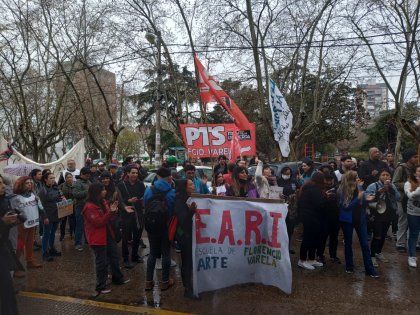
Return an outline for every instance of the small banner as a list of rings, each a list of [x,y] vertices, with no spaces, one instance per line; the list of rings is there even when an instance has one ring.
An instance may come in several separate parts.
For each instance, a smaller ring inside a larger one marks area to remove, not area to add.
[[[289,243],[286,225],[287,205],[274,200],[231,198],[212,196],[201,197],[194,194],[191,200],[197,204],[197,208],[193,225],[193,278],[194,295],[197,295],[202,292],[209,291],[244,283],[260,283],[277,287],[289,294],[291,293],[292,277],[291,266],[288,248]]]
[[[58,217],[59,219],[67,216],[73,214],[73,201],[72,199],[68,199],[57,203],[58,211]]]
[[[249,156],[256,155],[256,141],[255,124],[250,122],[249,129],[243,130],[239,130],[235,124],[180,124],[181,131],[188,156],[192,158],[215,157],[217,158],[220,155],[226,155],[230,160],[235,159],[239,156]],[[236,131],[236,138],[234,135]]]

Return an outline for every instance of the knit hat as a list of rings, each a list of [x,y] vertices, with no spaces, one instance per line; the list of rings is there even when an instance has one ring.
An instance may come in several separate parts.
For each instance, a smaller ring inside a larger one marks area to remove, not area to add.
[[[406,149],[402,152],[402,154],[403,162],[406,162],[414,156],[418,155],[417,154],[417,153],[414,149],[410,148]]]
[[[91,172],[89,168],[88,167],[84,167],[80,170],[80,174],[82,175],[91,174]]]
[[[167,177],[171,176],[171,170],[167,168],[163,167],[161,167],[161,169],[160,167],[156,173],[159,177],[163,178],[167,178]]]

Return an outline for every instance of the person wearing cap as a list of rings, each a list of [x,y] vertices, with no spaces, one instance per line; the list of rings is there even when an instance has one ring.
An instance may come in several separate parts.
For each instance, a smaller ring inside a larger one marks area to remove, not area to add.
[[[175,180],[181,179],[176,169],[178,162],[177,158],[174,156],[170,156],[166,158],[166,163],[171,172],[172,179]]]
[[[139,175],[138,168],[134,165],[129,165],[125,167],[125,172],[127,175],[117,186],[119,198],[120,213],[122,221],[122,254],[125,268],[129,269],[135,267],[130,263],[129,256],[130,256],[128,243],[131,238],[133,242],[131,250],[131,261],[135,263],[143,263],[143,258],[138,253],[141,237],[143,230],[143,213],[144,203],[143,198],[146,189],[144,183],[138,179]]]
[[[75,238],[74,236],[76,250],[83,251],[83,238],[84,224],[82,212],[84,205],[85,205],[88,189],[91,184],[90,178],[91,172],[88,167],[83,167],[80,171],[80,176],[73,185],[72,189],[72,193],[74,198],[75,220]]]
[[[160,256],[162,257],[162,279],[160,285],[160,290],[166,290],[174,284],[174,280],[169,278],[171,262],[171,245],[168,236],[168,232],[166,229],[163,235],[153,235],[148,233],[150,248],[150,253],[147,261],[146,284],[145,290],[148,291],[153,289],[154,285],[153,277],[156,263],[156,259]],[[174,213],[175,189],[172,188],[172,181],[171,170],[167,168],[161,167],[157,172],[157,179],[154,184],[154,188],[159,192],[165,194],[166,202],[168,210],[168,218],[172,217]],[[154,195],[151,187],[147,187],[144,197],[145,207]]]
[[[392,182],[396,187],[401,196],[401,200],[398,204],[398,227],[396,239],[396,249],[400,252],[406,252],[407,236],[408,223],[407,220],[407,205],[408,199],[406,195],[404,190],[404,186],[405,182],[409,179],[410,175],[414,173],[418,158],[418,154],[414,149],[408,148],[402,152],[403,163],[399,164],[396,168],[393,175]],[[417,242],[417,247],[419,248],[420,242]]]
[[[97,165],[98,165],[98,171],[101,175],[105,170],[106,172],[106,166],[104,162],[100,161]]]

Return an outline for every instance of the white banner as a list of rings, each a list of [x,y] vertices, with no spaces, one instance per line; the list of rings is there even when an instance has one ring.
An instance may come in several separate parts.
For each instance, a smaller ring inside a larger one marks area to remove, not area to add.
[[[287,104],[285,99],[276,85],[274,81],[270,79],[269,98],[269,102],[272,114],[273,131],[275,139],[279,144],[280,150],[283,156],[288,158],[290,151],[289,141],[290,133],[292,128],[293,116]]]
[[[240,199],[213,197],[192,197],[193,201],[198,204],[193,227],[193,279],[194,294],[218,289],[242,283],[260,283],[277,287],[289,294],[291,293],[292,277],[291,266],[288,248],[289,243],[285,221],[287,213],[287,205],[273,200],[255,200],[251,201]]]

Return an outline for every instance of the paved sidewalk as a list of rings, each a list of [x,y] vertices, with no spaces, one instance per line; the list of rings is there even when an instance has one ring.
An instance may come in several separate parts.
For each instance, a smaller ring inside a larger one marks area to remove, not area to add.
[[[18,304],[20,315],[94,315],[98,314],[103,315],[183,315],[188,313],[174,312],[150,307],[146,307],[133,306],[79,299],[70,297],[58,296],[54,295],[28,292],[20,292],[17,297]]]

